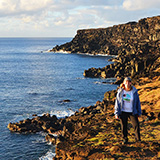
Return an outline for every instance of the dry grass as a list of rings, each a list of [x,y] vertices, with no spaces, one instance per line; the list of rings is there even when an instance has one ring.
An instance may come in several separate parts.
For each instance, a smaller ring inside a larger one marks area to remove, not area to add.
[[[152,80],[151,80],[147,78],[141,78],[141,80],[143,83],[143,85],[137,85],[136,87],[139,91],[139,95],[142,107],[142,109],[145,109],[147,111],[151,111],[160,112],[160,76],[156,77]]]

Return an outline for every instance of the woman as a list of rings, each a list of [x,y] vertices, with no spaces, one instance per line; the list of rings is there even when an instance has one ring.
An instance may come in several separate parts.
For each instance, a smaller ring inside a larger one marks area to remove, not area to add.
[[[128,141],[127,133],[128,134],[127,130],[128,118],[130,118],[133,127],[135,132],[135,137],[136,141],[141,141],[140,136],[140,131],[138,117],[139,116],[141,115],[141,107],[139,97],[137,90],[133,85],[132,87],[131,78],[127,77],[126,77],[123,82],[123,83],[117,93],[117,95],[115,103],[115,117],[116,119],[120,119],[121,125],[122,134],[123,140],[123,144],[126,144]]]

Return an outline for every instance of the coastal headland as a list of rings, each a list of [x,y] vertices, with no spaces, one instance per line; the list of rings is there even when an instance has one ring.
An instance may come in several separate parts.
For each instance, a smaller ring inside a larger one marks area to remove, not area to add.
[[[124,145],[121,142],[121,135],[120,124],[118,120],[114,119],[114,103],[116,95],[116,90],[106,92],[102,101],[97,101],[95,105],[81,108],[76,112],[72,116],[58,119],[55,115],[45,114],[41,116],[34,115],[32,119],[28,119],[15,123],[9,123],[8,127],[11,132],[16,132],[24,134],[34,133],[42,131],[47,133],[46,140],[56,146],[56,156],[52,159],[57,160],[82,160],[125,159],[160,159],[160,55],[160,16],[142,19],[137,22],[130,22],[126,24],[117,25],[112,27],[100,29],[90,29],[77,31],[77,34],[72,41],[60,46],[55,46],[51,51],[55,52],[64,51],[71,53],[88,53],[94,55],[101,54],[116,55],[116,58],[112,58],[113,64],[106,66],[103,68],[91,68],[84,71],[84,76],[89,77],[93,77],[106,78],[115,77],[118,79],[115,83],[120,84],[125,76],[129,76],[133,79],[133,83],[138,90],[142,107],[142,116],[139,117],[140,125],[140,129],[142,142],[135,142],[133,130],[129,122],[129,143]]]
[[[146,76],[150,76],[154,73],[152,72],[156,67],[160,52],[160,16],[155,17],[147,18],[142,19],[137,22],[129,22],[125,24],[116,25],[112,27],[95,29],[90,29],[78,30],[76,35],[72,41],[59,46],[55,46],[50,52],[57,52],[80,53],[84,53],[94,55],[116,55],[117,57],[111,60],[115,62],[113,64],[106,66],[102,68],[89,68],[84,71],[84,76],[86,77],[107,78],[112,77],[121,78],[121,79],[125,76],[129,76],[137,78]]]

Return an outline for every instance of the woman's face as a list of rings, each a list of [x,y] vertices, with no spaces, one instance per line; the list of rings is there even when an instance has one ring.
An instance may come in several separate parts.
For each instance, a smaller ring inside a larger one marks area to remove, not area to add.
[[[127,81],[129,80],[125,81],[124,82],[125,88],[126,90],[130,90],[131,88],[131,81]]]

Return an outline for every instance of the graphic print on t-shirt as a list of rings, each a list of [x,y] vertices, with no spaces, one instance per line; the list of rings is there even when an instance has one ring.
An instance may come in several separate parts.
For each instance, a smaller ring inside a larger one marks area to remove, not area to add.
[[[129,94],[123,94],[123,100],[127,102],[130,102],[131,100],[131,95]]]

